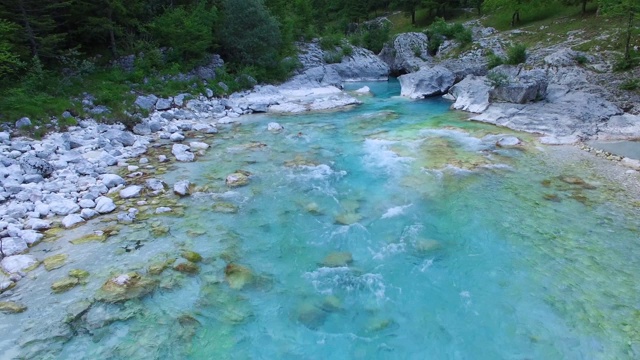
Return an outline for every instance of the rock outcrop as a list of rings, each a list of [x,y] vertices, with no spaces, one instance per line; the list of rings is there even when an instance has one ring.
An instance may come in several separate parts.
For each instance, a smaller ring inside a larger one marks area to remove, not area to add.
[[[392,42],[385,45],[379,56],[388,66],[392,75],[400,75],[418,71],[423,67],[431,66],[434,62],[428,52],[428,38],[426,34],[418,32],[411,32],[398,35]]]
[[[414,99],[418,99],[437,95],[441,95],[447,92],[454,83],[455,79],[455,75],[449,70],[441,66],[436,66],[431,68],[424,68],[416,72],[400,76],[399,79],[401,86],[401,95]]]

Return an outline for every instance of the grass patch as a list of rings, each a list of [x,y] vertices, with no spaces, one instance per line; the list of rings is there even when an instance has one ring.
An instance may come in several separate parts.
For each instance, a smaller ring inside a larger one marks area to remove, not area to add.
[[[623,82],[619,87],[621,90],[634,91],[640,89],[640,79],[635,78],[633,79],[629,79]]]

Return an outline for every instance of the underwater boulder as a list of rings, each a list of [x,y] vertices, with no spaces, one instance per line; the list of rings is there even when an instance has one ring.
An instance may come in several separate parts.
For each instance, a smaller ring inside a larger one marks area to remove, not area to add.
[[[249,181],[249,176],[252,175],[248,172],[240,170],[237,171],[231,174],[226,177],[226,185],[233,188],[234,187],[239,187],[243,186],[248,185]]]
[[[255,281],[255,277],[252,271],[248,268],[234,263],[229,263],[225,268],[225,278],[227,282],[232,289],[240,290],[246,286],[251,284]]]
[[[349,252],[332,252],[325,257],[321,263],[322,266],[329,267],[342,267],[347,266],[353,262],[352,254]]]
[[[114,303],[142,297],[148,294],[154,290],[159,283],[155,280],[146,278],[136,272],[131,272],[133,273],[121,274],[110,279],[101,287],[96,295],[96,300],[105,302]]]
[[[46,270],[49,271],[60,268],[61,267],[65,265],[68,256],[65,254],[59,254],[57,255],[51,256],[43,260],[43,264]]]
[[[51,289],[55,294],[65,292],[69,290],[79,284],[79,282],[78,278],[72,277],[68,277],[63,279],[62,279],[55,282],[51,285]]]
[[[24,305],[20,303],[11,301],[3,301],[1,302],[0,303],[0,312],[7,314],[14,314],[21,313],[27,310],[27,306]]]
[[[297,307],[296,312],[296,319],[305,326],[310,329],[315,330],[322,326],[326,320],[328,313],[318,306],[313,302],[309,301],[305,301]]]

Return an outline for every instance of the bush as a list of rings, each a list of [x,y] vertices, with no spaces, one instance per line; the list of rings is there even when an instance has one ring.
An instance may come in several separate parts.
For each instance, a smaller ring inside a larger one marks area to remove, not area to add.
[[[526,48],[525,44],[517,44],[507,49],[507,57],[505,62],[506,64],[515,65],[525,62],[527,57]]]
[[[581,54],[577,54],[574,58],[575,61],[580,65],[584,65],[588,63],[589,62],[587,57]]]
[[[613,66],[613,71],[619,72],[621,71],[625,71],[633,68],[638,65],[640,62],[639,58],[631,57],[629,58],[621,57],[616,60],[616,61]]]
[[[348,44],[344,44],[341,49],[341,50],[343,57],[347,57],[352,56],[354,51],[352,46]]]
[[[333,51],[326,51],[323,56],[324,61],[328,64],[340,63],[341,62],[343,58],[343,54],[341,52]]]
[[[322,50],[329,51],[334,50],[341,45],[344,38],[342,35],[338,34],[330,34],[323,36],[320,40],[320,46]]]
[[[460,24],[448,24],[441,18],[436,18],[433,23],[429,26],[425,32],[429,39],[428,50],[431,55],[435,55],[445,39],[453,39],[459,42],[460,47],[470,44],[472,41],[472,35],[471,31]]]
[[[503,86],[509,84],[509,79],[507,75],[503,73],[495,71],[493,71],[488,73],[486,77],[487,81],[486,82],[488,86],[497,87]]]
[[[625,81],[618,87],[622,90],[634,91],[640,89],[640,79],[629,79]]]
[[[487,68],[492,69],[503,64],[505,60],[501,57],[493,53],[489,53],[487,57],[488,59]]]
[[[390,27],[385,24],[384,25],[367,29],[364,33],[362,37],[363,47],[377,54],[380,53],[385,43],[389,40],[390,36]]]

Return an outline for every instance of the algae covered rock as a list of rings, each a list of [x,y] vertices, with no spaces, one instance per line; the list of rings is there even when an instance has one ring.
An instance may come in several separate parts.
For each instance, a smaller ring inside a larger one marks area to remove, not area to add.
[[[326,267],[342,267],[347,266],[353,262],[352,254],[349,252],[334,252],[327,255],[320,264]]]
[[[240,290],[246,286],[251,284],[255,281],[255,277],[252,271],[248,268],[234,263],[229,263],[225,268],[225,278],[227,282],[232,289]]]
[[[194,263],[190,261],[184,260],[181,260],[177,261],[173,268],[175,270],[179,272],[192,275],[197,274],[200,270],[199,266]]]
[[[54,293],[60,293],[65,292],[69,290],[79,284],[79,282],[78,278],[73,277],[69,277],[57,281],[52,284],[51,288]]]
[[[86,279],[90,275],[88,271],[83,270],[79,269],[73,269],[69,271],[68,275],[73,278],[80,280]]]
[[[148,273],[151,275],[158,275],[160,274],[174,263],[175,263],[176,259],[172,258],[165,261],[151,264],[148,268]]]
[[[133,272],[119,275],[108,280],[100,289],[96,295],[96,300],[106,302],[114,303],[142,297],[152,292],[157,287],[158,283],[156,280],[146,278],[136,272]]]
[[[223,202],[217,202],[211,207],[214,212],[230,214],[233,214],[238,212],[238,207],[235,205],[231,203]]]
[[[43,264],[46,270],[49,271],[59,268],[65,265],[68,255],[64,254],[59,254],[47,258],[43,260]]]
[[[248,185],[249,181],[249,177],[251,173],[241,170],[237,170],[237,171],[231,174],[226,177],[226,185],[233,188],[234,187],[239,187],[243,186]]]
[[[418,239],[420,240],[416,240],[414,245],[417,251],[422,252],[428,252],[439,249],[441,245],[437,240],[429,239]]]
[[[308,328],[313,330],[317,329],[325,323],[328,313],[314,303],[315,302],[305,301],[297,307],[296,312],[296,319],[301,323]]]
[[[192,251],[186,250],[181,253],[181,257],[191,262],[196,263],[202,261],[202,257],[199,253]]]
[[[355,223],[356,223],[362,219],[362,216],[356,213],[352,212],[350,212],[346,213],[340,214],[335,217],[335,223],[341,225],[351,225]]]
[[[27,310],[27,306],[24,305],[20,303],[11,301],[3,301],[1,302],[0,303],[0,312],[7,314],[14,314],[21,313]]]

